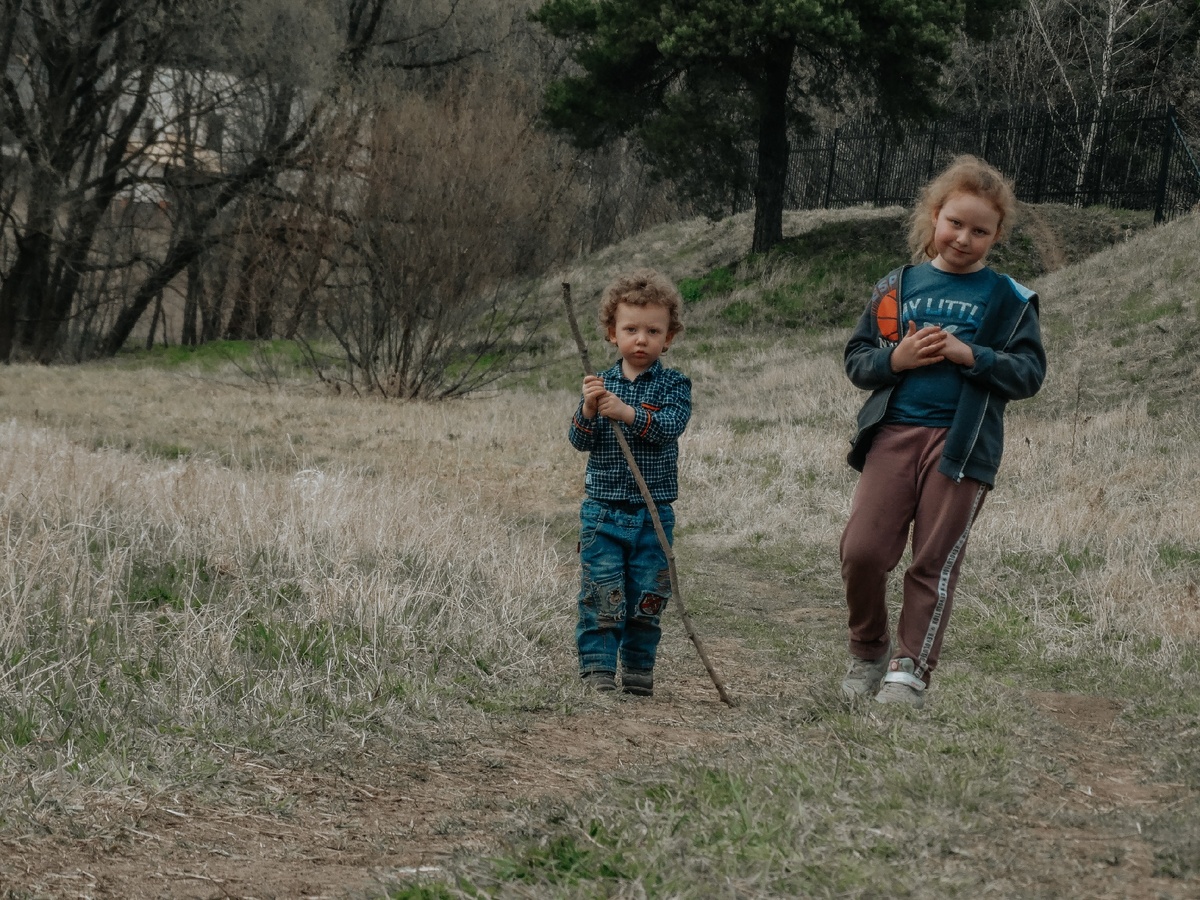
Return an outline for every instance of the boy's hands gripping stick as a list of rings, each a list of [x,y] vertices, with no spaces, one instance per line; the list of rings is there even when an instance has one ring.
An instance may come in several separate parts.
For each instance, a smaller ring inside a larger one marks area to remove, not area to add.
[[[603,379],[596,375],[585,375],[583,383],[583,395],[584,399],[583,414],[588,418],[594,418],[597,414],[632,425],[635,420],[636,413],[634,409],[605,388]]]

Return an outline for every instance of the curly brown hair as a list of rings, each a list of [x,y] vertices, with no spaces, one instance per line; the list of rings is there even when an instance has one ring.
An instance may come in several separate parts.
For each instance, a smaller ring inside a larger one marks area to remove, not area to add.
[[[909,221],[908,243],[913,262],[919,263],[937,256],[933,241],[935,228],[933,222],[941,208],[952,195],[963,193],[973,194],[990,203],[1000,216],[997,241],[1005,235],[1005,225],[1015,219],[1017,204],[1012,182],[997,169],[978,157],[965,154],[954,157],[948,167],[922,189]]]
[[[619,276],[605,288],[601,298],[599,314],[599,321],[603,334],[607,336],[615,326],[617,306],[626,303],[636,306],[656,305],[664,307],[669,313],[668,334],[676,335],[683,331],[682,314],[682,296],[672,281],[653,269],[641,268]]]

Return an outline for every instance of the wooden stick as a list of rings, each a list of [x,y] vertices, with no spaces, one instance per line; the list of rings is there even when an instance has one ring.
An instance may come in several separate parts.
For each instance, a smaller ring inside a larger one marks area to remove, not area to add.
[[[673,598],[676,603],[688,637],[692,642],[722,701],[731,708],[735,705],[718,674],[709,659],[699,636],[693,627],[685,607],[680,589],[673,550],[663,528],[656,504],[633,456],[622,429],[618,423],[612,423],[612,429],[650,513],[659,542],[666,556]],[[576,319],[571,301],[570,284],[565,281],[562,285],[562,296],[571,330],[578,347],[585,375],[595,374],[590,362],[587,346]]]

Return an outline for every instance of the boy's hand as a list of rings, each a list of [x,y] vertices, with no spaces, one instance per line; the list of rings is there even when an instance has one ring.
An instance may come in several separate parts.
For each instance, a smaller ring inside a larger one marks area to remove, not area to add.
[[[635,420],[635,410],[614,394],[606,391],[598,400],[597,407],[600,414],[608,418],[620,421],[632,425]]]
[[[595,375],[586,375],[583,380],[582,394],[584,399],[582,411],[585,418],[592,419],[597,415],[599,401],[607,392],[602,377]]]
[[[945,332],[938,326],[926,326],[918,330],[915,322],[910,320],[907,332],[891,354],[891,367],[894,373],[934,364],[947,358],[946,348],[947,342],[952,336]],[[963,343],[955,339],[958,344]]]
[[[589,419],[593,418],[598,414],[633,425],[635,418],[635,410],[606,389],[602,377],[588,374],[583,381],[583,416]]]
[[[950,333],[946,333],[946,340],[942,351],[944,358],[956,364],[970,368],[975,366],[975,357],[971,347]]]

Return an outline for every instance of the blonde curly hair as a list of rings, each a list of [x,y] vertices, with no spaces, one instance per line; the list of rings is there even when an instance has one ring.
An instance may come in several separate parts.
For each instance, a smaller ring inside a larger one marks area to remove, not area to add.
[[[655,270],[647,268],[641,268],[619,276],[605,288],[601,298],[599,313],[599,321],[603,334],[607,337],[615,327],[617,308],[622,302],[641,307],[652,305],[664,307],[669,313],[668,333],[673,336],[683,331],[682,314],[682,296],[672,281]]]
[[[910,216],[908,242],[914,264],[937,257],[937,251],[934,245],[934,220],[941,208],[952,195],[963,193],[975,195],[990,203],[999,214],[998,242],[1004,235],[1006,223],[1011,224],[1016,214],[1017,202],[1012,182],[997,169],[978,157],[966,154],[954,157],[948,167],[922,189],[915,207]]]

